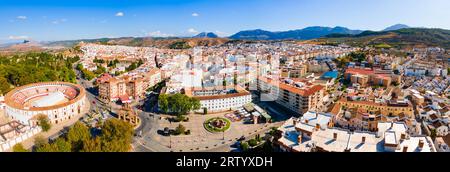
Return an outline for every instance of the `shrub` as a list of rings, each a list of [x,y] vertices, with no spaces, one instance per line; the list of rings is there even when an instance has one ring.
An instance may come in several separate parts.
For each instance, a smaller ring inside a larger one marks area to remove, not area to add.
[[[255,139],[252,139],[248,141],[249,146],[253,147],[257,145],[258,143],[259,142]]]
[[[39,115],[38,117],[38,121],[39,125],[42,129],[45,132],[49,131],[51,127],[51,125],[47,116],[45,115]]]
[[[19,143],[13,146],[13,152],[28,152],[28,150],[24,148],[22,144],[20,143]]]
[[[175,130],[174,133],[174,135],[177,135],[184,134],[186,129],[183,125],[180,124]]]
[[[249,144],[246,142],[242,142],[241,141],[240,146],[242,150],[243,151],[247,151],[249,148]]]

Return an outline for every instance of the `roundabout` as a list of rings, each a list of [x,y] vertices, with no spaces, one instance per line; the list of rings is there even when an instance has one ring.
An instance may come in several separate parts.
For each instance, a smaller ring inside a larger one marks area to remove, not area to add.
[[[225,118],[219,117],[214,117],[216,118],[212,118],[205,121],[203,125],[206,130],[212,133],[220,132],[224,132],[228,130],[229,129],[231,125],[231,121]]]

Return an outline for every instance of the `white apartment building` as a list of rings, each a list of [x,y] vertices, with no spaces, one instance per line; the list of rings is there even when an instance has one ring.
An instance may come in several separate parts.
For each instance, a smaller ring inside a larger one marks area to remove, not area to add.
[[[377,124],[378,132],[351,131],[339,128],[334,128],[333,123],[329,115],[325,114],[315,114],[315,118],[308,117],[302,117],[301,119],[291,118],[277,130],[282,132],[281,137],[276,141],[282,151],[291,152],[437,152],[436,148],[431,138],[427,136],[411,136],[407,134],[407,126],[403,123],[390,123],[382,122]]]
[[[185,88],[185,93],[187,96],[196,98],[200,100],[201,108],[197,112],[202,113],[206,107],[207,113],[214,112],[221,112],[239,109],[240,108],[249,103],[251,103],[252,99],[251,94],[240,86],[230,87],[224,89],[223,87],[196,88]]]

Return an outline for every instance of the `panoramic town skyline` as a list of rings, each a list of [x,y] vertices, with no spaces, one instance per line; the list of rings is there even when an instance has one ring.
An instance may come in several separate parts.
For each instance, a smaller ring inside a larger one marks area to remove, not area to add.
[[[99,0],[64,2],[49,0],[42,1],[18,1],[0,2],[0,23],[3,27],[0,33],[0,43],[16,42],[23,40],[50,41],[110,37],[148,37],[192,36],[202,32],[213,32],[223,37],[231,35],[243,30],[261,29],[272,31],[283,31],[304,28],[310,26],[326,26],[331,27],[340,26],[353,29],[378,31],[395,24],[404,24],[414,27],[438,28],[449,29],[450,23],[442,21],[442,17],[450,15],[448,9],[450,2],[443,0],[436,0],[432,2],[419,0],[409,1],[380,1],[363,2],[352,0],[341,1],[337,2],[325,0],[314,1],[304,0],[299,1],[295,0],[274,1],[270,0],[227,1],[193,0],[174,0],[164,1],[160,0],[144,1],[106,1]]]

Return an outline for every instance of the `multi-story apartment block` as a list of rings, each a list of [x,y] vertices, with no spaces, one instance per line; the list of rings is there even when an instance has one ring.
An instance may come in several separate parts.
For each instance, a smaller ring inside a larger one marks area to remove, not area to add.
[[[147,89],[154,86],[161,81],[161,74],[160,70],[156,69],[151,69],[148,73],[144,74],[144,77],[135,77],[125,76],[121,77],[111,78],[100,83],[99,84],[99,96],[103,99],[109,101],[116,101],[120,99],[126,100],[130,98],[138,99],[142,97]]]
[[[401,79],[399,75],[392,74],[392,72],[388,71],[379,70],[375,70],[368,68],[348,68],[345,72],[344,77],[349,81],[354,84],[359,84],[364,87],[370,85],[370,84],[375,85],[389,86],[393,83],[401,84],[400,83],[400,79]]]
[[[320,85],[315,85],[308,83],[300,82],[296,82],[290,79],[280,80],[274,80],[269,78],[263,77],[258,77],[258,88],[263,94],[267,95],[269,99],[271,99],[277,103],[299,114],[302,114],[310,110],[314,110],[323,107],[322,102],[324,95],[324,86]]]

